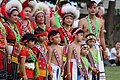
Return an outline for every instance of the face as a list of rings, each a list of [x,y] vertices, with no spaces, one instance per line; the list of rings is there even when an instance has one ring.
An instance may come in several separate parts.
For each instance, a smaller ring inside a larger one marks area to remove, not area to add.
[[[115,48],[120,48],[120,42],[117,42],[115,46],[117,47]]]
[[[64,20],[63,21],[65,25],[70,26],[72,25],[74,20],[73,17],[69,16],[66,16]]]
[[[89,52],[89,48],[85,47],[81,50],[81,54],[84,56],[87,56]]]
[[[17,22],[19,13],[18,14],[18,10],[17,12],[16,10],[12,12],[9,18],[12,22]]]
[[[44,36],[39,36],[38,39],[39,42],[45,42],[47,39],[46,35],[42,35]]]
[[[59,32],[57,35],[53,36],[52,41],[54,44],[60,44],[61,40]]]
[[[24,17],[25,19],[29,19],[31,17],[31,13],[32,11],[30,7],[26,7],[25,9],[24,7]]]
[[[34,47],[35,43],[35,41],[31,41],[31,40],[25,44],[27,44],[27,47],[32,48]]]
[[[87,44],[91,47],[93,47],[95,44],[95,40],[93,38],[92,40],[88,40]]]
[[[83,39],[83,33],[78,33],[80,34],[76,35],[77,37],[77,39],[80,43]]]
[[[43,13],[39,13],[36,17],[36,19],[37,23],[42,24],[44,23],[44,14]]]
[[[103,15],[103,11],[100,6],[98,9],[98,16],[102,16]]]
[[[90,7],[87,9],[88,13],[88,14],[93,15],[95,15],[97,12],[97,6],[95,2],[94,5]]]

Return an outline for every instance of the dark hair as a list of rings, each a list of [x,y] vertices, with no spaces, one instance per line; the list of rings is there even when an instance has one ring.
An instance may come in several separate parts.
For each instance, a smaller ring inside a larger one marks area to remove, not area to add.
[[[87,9],[91,7],[95,4],[98,4],[94,1],[89,1],[87,4]]]
[[[61,1],[60,3],[60,7],[61,7],[66,4],[69,3],[70,5],[72,4],[68,1]]]
[[[39,13],[35,16],[35,21],[37,24],[37,17]],[[46,24],[46,18],[44,13],[44,24]]]
[[[41,28],[39,26],[36,30],[35,28],[34,34],[37,35],[35,34],[40,34],[45,31]]]
[[[14,9],[9,13],[8,11],[7,14],[10,18],[12,16],[10,15],[14,12],[12,11],[17,11],[18,13],[20,12],[16,9]]]
[[[92,36],[96,37],[96,35],[92,33],[90,33],[86,35],[85,38],[89,37],[87,36]],[[90,40],[94,40],[92,39],[96,40],[93,38],[89,38],[91,39],[87,39],[86,42],[86,43]]]
[[[82,30],[80,30],[76,32],[77,36],[79,33],[84,33],[84,31]],[[80,28],[73,28],[72,33],[71,31],[72,36],[74,32],[78,29]]]
[[[55,30],[53,30],[48,34],[48,38],[50,42],[50,37],[53,36],[57,35],[58,33],[59,35],[59,32]]]
[[[30,41],[35,41],[36,44],[37,40],[34,34],[29,33],[25,33],[27,34],[24,34],[22,38],[22,42],[24,42],[26,39],[28,43]],[[26,44],[25,43],[25,45],[26,45]]]

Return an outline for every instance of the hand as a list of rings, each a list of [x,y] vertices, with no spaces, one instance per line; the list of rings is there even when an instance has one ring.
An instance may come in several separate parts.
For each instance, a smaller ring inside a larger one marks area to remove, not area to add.
[[[64,72],[62,70],[61,75],[61,77],[64,77]]]
[[[68,73],[67,75],[67,79],[70,80],[71,80],[71,73]]]
[[[27,76],[23,76],[24,80],[28,80]]]
[[[12,63],[11,62],[11,56],[8,56],[8,64]]]
[[[107,59],[109,57],[107,51],[103,51],[104,58]]]

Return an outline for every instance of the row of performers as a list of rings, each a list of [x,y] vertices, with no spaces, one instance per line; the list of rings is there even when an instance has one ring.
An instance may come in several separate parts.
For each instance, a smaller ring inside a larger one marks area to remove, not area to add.
[[[3,57],[5,50],[8,54],[8,59],[7,57],[8,65],[7,64],[8,71],[8,75],[12,75],[12,79],[15,80],[18,78],[17,73],[19,73],[19,78],[21,79],[22,78],[26,80],[36,78],[34,79],[43,80],[48,78],[48,74],[50,75],[49,78],[54,78],[51,80],[59,80],[62,78],[59,76],[64,76],[61,74],[65,74],[63,79],[68,79],[77,80],[77,78],[85,76],[86,80],[87,79],[93,80],[89,77],[88,73],[89,68],[96,73],[100,72],[97,66],[99,55],[95,48],[91,47],[89,44],[90,47],[81,47],[81,43],[80,43],[83,37],[83,32],[86,36],[87,33],[82,30],[82,28],[73,28],[71,27],[73,23],[74,19],[78,18],[79,16],[79,11],[76,7],[70,6],[63,6],[61,10],[62,18],[62,26],[56,30],[52,30],[52,28],[45,24],[45,19],[50,20],[47,18],[45,18],[45,14],[49,13],[50,11],[46,9],[45,4],[40,2],[35,4],[35,2],[27,2],[27,1],[22,4],[18,1],[10,0],[6,5],[2,4],[2,9],[1,9],[4,16],[7,20],[2,19],[4,18],[0,18],[0,52],[1,58]],[[96,35],[100,32],[97,24],[95,27],[94,25],[95,31],[92,27],[92,32],[89,33],[96,33],[94,34],[89,34],[91,35],[85,38],[90,38],[91,42],[95,43],[96,39]],[[90,48],[94,48],[89,52],[91,52],[91,55],[90,59],[91,66],[88,65],[89,63],[86,57],[90,49]],[[35,17],[31,19],[36,22],[34,22],[30,21],[30,17],[33,12]],[[94,1],[89,3],[89,4],[94,4],[88,7],[95,6],[96,6],[96,3]],[[21,20],[18,20],[18,16],[20,12],[21,14]],[[66,64],[66,67],[69,67],[64,70],[64,68],[63,64]],[[2,61],[1,62],[1,69],[4,67]],[[79,74],[80,73],[81,76],[77,77],[77,70]],[[88,18],[88,22],[90,22],[90,20],[89,16],[84,19]],[[84,48],[88,51],[84,52]],[[91,78],[96,78],[95,76],[96,74]],[[95,17],[95,19],[97,19],[100,21],[99,19]],[[79,67],[79,72],[77,68],[77,67]],[[61,46],[57,45],[60,43]],[[48,42],[49,44],[51,46],[48,46]],[[74,66],[75,67],[70,67],[70,66]],[[96,22],[99,24],[97,20]],[[19,65],[19,69],[18,71],[18,67]],[[64,63],[62,61],[63,59]],[[68,55],[65,54],[70,54]]]

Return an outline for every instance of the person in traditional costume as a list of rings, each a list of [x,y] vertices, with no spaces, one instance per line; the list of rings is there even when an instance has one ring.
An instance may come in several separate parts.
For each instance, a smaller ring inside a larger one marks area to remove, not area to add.
[[[3,22],[4,22],[0,16],[0,71],[8,70],[6,69],[6,65],[4,64],[7,64],[6,57],[6,53],[7,51],[8,63],[11,63],[11,58],[10,54],[8,50],[8,47],[6,37],[6,30],[4,26],[3,27]],[[2,72],[4,73],[0,73],[1,74],[5,75],[4,74],[8,72]],[[3,3],[1,2],[0,2],[1,5]],[[8,76],[6,75],[7,76],[3,78],[5,78]],[[0,78],[2,79],[1,76]],[[1,1],[2,1],[3,0],[1,0]]]
[[[21,13],[20,12],[21,19],[20,24],[21,22],[22,31],[23,35],[22,33],[23,36],[25,33],[34,33],[35,28],[36,30],[36,25],[33,18],[31,21],[31,18],[33,15],[35,11],[35,7],[37,3],[36,1],[32,1],[26,0],[28,1],[24,1],[22,4],[23,9]]]
[[[83,38],[83,33],[84,33],[82,29],[80,28],[74,28],[72,31],[73,38],[73,42],[70,44],[69,44],[67,52],[67,65],[65,70],[67,70],[66,74],[67,73],[66,75],[65,73],[65,80],[78,80],[81,78],[78,76],[82,75],[82,73],[81,69],[82,65],[80,59],[81,46],[81,42]]]
[[[96,18],[97,8],[97,3],[94,1],[89,1],[87,4],[87,6],[88,16],[84,17],[85,18],[80,19],[78,26],[78,27],[83,28],[84,32],[85,32],[84,37],[84,43],[85,41],[85,36],[90,33],[94,33],[97,39],[96,38],[96,42],[95,46],[98,51],[99,55],[98,53],[99,57],[99,62],[100,66],[99,64],[100,76],[100,80],[105,80],[105,72],[104,68],[103,59],[100,58],[102,57],[99,49],[99,45],[101,45],[103,50],[104,55],[105,59],[107,57],[107,53],[106,48],[104,34],[104,21],[101,19],[97,17]]]
[[[63,59],[65,63],[66,61],[66,52],[68,44],[70,44],[72,41],[72,37],[71,32],[73,28],[72,26],[75,18],[76,20],[78,18],[80,14],[79,10],[77,10],[77,8],[73,6],[68,6],[66,5],[62,7],[61,10],[62,23],[61,27],[56,30],[60,32],[61,41],[61,45],[65,46],[64,47],[64,55]]]
[[[47,55],[48,57],[47,53],[47,49],[48,49],[46,45],[45,44],[47,36],[47,32],[46,32],[42,29],[41,28],[37,28],[34,33],[34,34],[37,38],[38,42],[36,43],[32,49],[33,51],[36,55],[38,59],[39,71],[40,74],[37,78],[36,76],[36,80],[46,80],[48,78],[47,75],[48,74],[47,69]]]
[[[34,80],[34,71],[36,66],[35,65],[36,60],[37,60],[36,56],[33,52],[32,49],[37,41],[36,37],[32,34],[30,33],[26,33],[22,38],[22,42],[24,46],[20,52],[20,68],[19,79],[22,80]]]
[[[89,78],[89,69],[90,67],[89,62],[87,58],[87,56],[89,53],[89,46],[85,44],[81,46],[81,54],[80,52],[81,57],[80,60],[81,58],[82,69],[81,67],[83,74],[82,76],[81,74],[81,79],[79,80],[93,80]]]
[[[49,33],[52,29],[50,26],[46,25],[46,20],[45,22],[46,18],[45,16],[50,14],[50,9],[48,5],[42,2],[38,2],[40,3],[37,3],[36,8],[34,15],[37,29],[38,27]]]
[[[52,68],[52,74],[49,75],[52,77],[52,80],[61,80],[62,76],[63,78],[64,67],[62,58],[63,54],[63,46],[61,46],[59,45],[61,41],[60,35],[58,31],[54,30],[52,30],[48,35],[48,39],[50,40],[51,44],[48,48],[48,64],[50,64]]]
[[[18,16],[21,11],[22,11],[22,7],[21,3],[17,0],[13,1],[15,0],[11,0],[7,2],[5,6],[5,10],[8,17],[7,16],[7,21],[3,24],[6,30],[6,37],[8,44],[8,49],[11,55],[8,55],[12,57],[12,64],[8,64],[8,75],[12,76],[12,79],[17,79],[18,60],[20,45],[20,40],[22,32],[20,26],[19,22],[18,21]],[[11,78],[10,76],[9,78]]]
[[[92,73],[92,75],[90,75],[90,80],[99,80],[99,63],[98,59],[99,61],[98,54],[99,54],[97,50],[94,46],[96,42],[96,36],[94,34],[90,33],[91,34],[86,35],[86,44],[90,46],[88,57],[89,62],[91,67]]]

